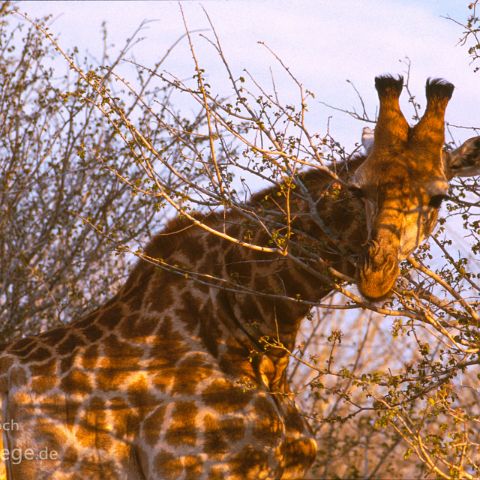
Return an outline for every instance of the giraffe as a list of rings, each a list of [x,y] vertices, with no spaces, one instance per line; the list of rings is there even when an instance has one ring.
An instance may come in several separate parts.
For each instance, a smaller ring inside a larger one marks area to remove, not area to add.
[[[296,406],[285,375],[289,357],[281,345],[292,351],[299,326],[311,306],[334,288],[331,268],[356,278],[361,294],[375,301],[390,292],[398,275],[398,263],[431,232],[450,179],[456,176],[480,174],[480,137],[472,138],[452,153],[442,152],[444,137],[444,112],[454,87],[445,81],[433,80],[426,83],[427,109],[416,127],[410,129],[398,106],[403,79],[384,75],[374,80],[381,104],[373,146],[367,157],[362,156],[337,166],[340,183],[323,170],[311,169],[299,175],[290,202],[293,233],[289,256],[246,248],[207,231],[188,218],[175,218],[152,240],[125,284],[111,300],[86,317],[38,335],[16,340],[1,348],[0,363],[1,424],[18,426],[2,431],[4,474],[8,479],[227,479],[231,480],[304,478],[315,457],[317,447],[309,428]],[[250,234],[257,245],[270,245],[267,233],[236,209],[197,217],[206,225],[240,239]],[[278,186],[253,195],[248,204],[272,225],[277,225],[282,214]],[[265,339],[277,340],[265,349]]]

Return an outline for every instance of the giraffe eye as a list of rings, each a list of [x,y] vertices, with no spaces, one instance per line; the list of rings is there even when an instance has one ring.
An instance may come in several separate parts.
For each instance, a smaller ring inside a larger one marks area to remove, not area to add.
[[[448,195],[444,194],[437,194],[439,195],[434,195],[430,198],[429,205],[430,207],[438,209],[441,205],[443,201],[443,200],[448,199]]]
[[[359,186],[355,185],[351,185],[348,187],[353,197],[358,198],[364,198],[365,196],[365,192]]]

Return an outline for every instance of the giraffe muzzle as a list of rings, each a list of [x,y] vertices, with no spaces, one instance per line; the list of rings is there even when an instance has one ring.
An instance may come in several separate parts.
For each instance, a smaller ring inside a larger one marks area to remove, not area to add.
[[[360,267],[358,273],[358,287],[362,295],[370,300],[380,300],[388,296],[392,289],[399,275],[398,257],[398,253],[394,248],[388,249],[381,248],[377,242],[371,240],[368,250]]]

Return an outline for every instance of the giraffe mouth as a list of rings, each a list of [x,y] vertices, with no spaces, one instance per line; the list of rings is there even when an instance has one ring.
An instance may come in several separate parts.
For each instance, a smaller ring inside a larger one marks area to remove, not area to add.
[[[369,300],[377,301],[388,297],[399,275],[398,256],[398,252],[393,248],[386,249],[381,247],[376,241],[370,241],[368,250],[362,263],[358,271],[358,287],[362,295]]]

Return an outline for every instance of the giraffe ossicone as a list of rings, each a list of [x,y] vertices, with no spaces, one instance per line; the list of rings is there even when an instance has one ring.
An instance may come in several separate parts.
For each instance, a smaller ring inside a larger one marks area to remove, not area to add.
[[[249,249],[208,232],[186,219],[175,219],[147,246],[146,255],[162,260],[159,266],[140,260],[116,296],[86,317],[59,328],[3,346],[0,357],[1,424],[13,421],[19,428],[2,431],[3,451],[19,453],[4,460],[4,474],[10,479],[229,479],[303,479],[316,456],[316,445],[306,421],[298,411],[287,381],[288,350],[293,351],[298,327],[312,305],[334,289],[333,269],[357,279],[360,291],[368,298],[377,299],[389,294],[398,276],[398,263],[431,233],[449,180],[455,176],[480,175],[480,137],[472,138],[454,152],[443,152],[445,109],[454,87],[444,81],[427,81],[427,109],[416,127],[409,127],[397,103],[404,80],[386,76],[375,79],[381,105],[373,145],[367,155],[335,167],[345,184],[340,185],[324,170],[310,170],[299,175],[289,203],[292,233],[288,255]],[[270,245],[270,235],[237,210],[196,217],[210,227],[242,240],[248,233],[256,245]],[[288,201],[277,186],[254,195],[246,207],[255,209],[265,224],[277,228]]]

